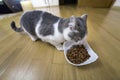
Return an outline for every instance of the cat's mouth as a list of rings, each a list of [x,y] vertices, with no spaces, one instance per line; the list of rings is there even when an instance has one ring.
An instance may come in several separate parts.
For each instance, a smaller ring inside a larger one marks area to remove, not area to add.
[[[82,43],[86,40],[87,36],[86,34],[83,38],[78,38],[70,39],[73,41],[78,44],[84,44]]]

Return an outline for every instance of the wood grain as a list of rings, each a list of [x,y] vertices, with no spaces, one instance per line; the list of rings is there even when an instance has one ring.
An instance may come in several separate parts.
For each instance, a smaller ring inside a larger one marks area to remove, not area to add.
[[[94,51],[98,54],[99,58],[97,61],[91,64],[85,66],[77,67],[70,65],[65,59],[63,52],[59,51],[56,50],[56,48],[49,44],[45,43],[41,41],[33,42],[31,40],[27,35],[14,32],[10,27],[10,22],[14,20],[17,24],[18,27],[19,25],[19,20],[22,13],[22,12],[18,13],[14,16],[6,18],[0,20],[0,80],[120,80],[120,57],[119,59],[120,53],[120,13],[119,15],[120,8],[117,8],[117,10],[113,8],[109,9],[95,8],[80,8],[76,6],[70,5],[71,6],[50,7],[50,9],[45,10],[49,10],[56,15],[67,18],[68,17],[72,15],[79,16],[85,13],[89,14],[88,15],[88,19],[87,23],[88,27],[88,39],[87,37],[88,42]]]

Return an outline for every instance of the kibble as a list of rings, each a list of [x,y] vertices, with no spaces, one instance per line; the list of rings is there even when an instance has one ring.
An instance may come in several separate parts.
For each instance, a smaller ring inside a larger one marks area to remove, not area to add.
[[[79,64],[85,62],[88,58],[89,60],[90,56],[87,51],[87,49],[85,49],[84,45],[73,45],[67,52],[67,57],[69,60],[71,62],[75,64]]]

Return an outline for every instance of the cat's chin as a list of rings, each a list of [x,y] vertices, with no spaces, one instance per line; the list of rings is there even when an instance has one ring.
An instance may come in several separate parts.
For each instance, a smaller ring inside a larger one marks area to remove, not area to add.
[[[81,44],[82,45],[84,41],[83,40],[81,41],[76,42],[76,44]]]
[[[81,44],[80,45],[84,44],[85,40],[86,42],[86,38],[85,36],[82,40],[76,41],[78,42],[71,40],[77,44]]]
[[[83,39],[77,42],[77,44],[82,44],[86,41],[87,37],[87,35],[85,35]]]

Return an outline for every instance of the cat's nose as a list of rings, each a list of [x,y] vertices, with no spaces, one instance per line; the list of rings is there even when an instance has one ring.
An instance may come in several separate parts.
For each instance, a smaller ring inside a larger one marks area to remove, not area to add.
[[[75,42],[79,42],[79,39],[76,39]]]
[[[75,42],[78,44],[81,44],[81,42],[79,41]]]
[[[75,42],[79,42],[77,41],[75,40]]]

